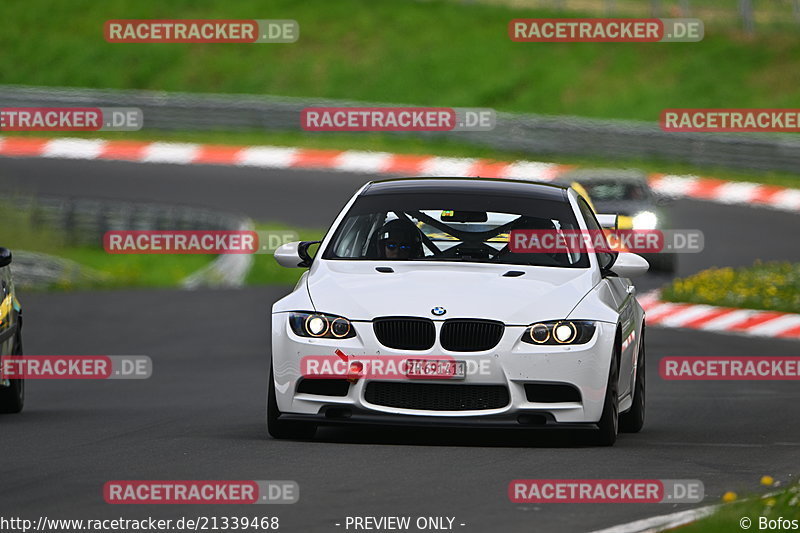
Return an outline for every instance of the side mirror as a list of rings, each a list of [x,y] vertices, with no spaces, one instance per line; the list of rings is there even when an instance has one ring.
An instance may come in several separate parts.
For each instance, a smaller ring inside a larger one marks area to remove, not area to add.
[[[649,268],[649,264],[646,259],[634,253],[626,252],[619,252],[614,262],[610,267],[611,271],[621,277],[630,278],[645,274]]]
[[[313,259],[308,252],[309,245],[318,244],[322,241],[295,241],[283,245],[276,249],[274,256],[276,260],[281,266],[289,268],[307,268],[311,266]]]
[[[0,267],[4,267],[9,265],[12,261],[12,255],[10,250],[4,247],[0,247]]]
[[[598,214],[596,218],[601,227],[605,229],[611,229],[615,230],[618,229],[618,214]]]

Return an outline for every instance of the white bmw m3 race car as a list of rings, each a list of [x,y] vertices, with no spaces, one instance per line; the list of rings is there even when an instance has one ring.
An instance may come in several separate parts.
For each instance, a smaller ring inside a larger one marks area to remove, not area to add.
[[[285,244],[274,253],[282,266],[308,268],[293,291],[272,307],[272,354],[267,401],[267,426],[274,438],[312,438],[319,425],[394,425],[497,428],[576,427],[592,428],[595,443],[612,446],[619,431],[636,432],[643,427],[645,407],[645,379],[644,314],[629,278],[647,272],[647,261],[627,252],[559,250],[528,252],[511,249],[510,236],[520,231],[547,231],[559,234],[571,231],[602,231],[598,218],[605,222],[610,216],[596,214],[572,188],[514,180],[466,178],[407,178],[371,182],[362,187],[343,208],[321,243],[299,242]],[[313,258],[309,247],[320,244]]]

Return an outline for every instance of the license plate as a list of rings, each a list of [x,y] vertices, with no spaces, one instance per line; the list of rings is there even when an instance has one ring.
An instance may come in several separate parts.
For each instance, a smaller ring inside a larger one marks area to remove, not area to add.
[[[449,360],[439,360],[409,359],[406,363],[406,375],[408,378],[421,379],[448,379],[463,380],[466,376],[466,368],[465,361]]]

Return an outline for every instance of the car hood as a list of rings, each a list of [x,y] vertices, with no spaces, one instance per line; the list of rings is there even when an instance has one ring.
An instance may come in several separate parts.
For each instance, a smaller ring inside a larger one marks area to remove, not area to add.
[[[414,316],[434,318],[482,318],[502,321],[507,324],[526,325],[537,321],[565,318],[598,280],[591,269],[539,267],[512,265],[433,263],[350,261],[316,261],[307,279],[307,285],[315,310],[344,316],[352,320],[369,320],[383,316]],[[433,316],[433,307],[443,307],[447,312],[442,316]],[[394,271],[389,273],[376,271],[376,267],[389,267]],[[510,271],[525,273],[516,277],[503,276]]]

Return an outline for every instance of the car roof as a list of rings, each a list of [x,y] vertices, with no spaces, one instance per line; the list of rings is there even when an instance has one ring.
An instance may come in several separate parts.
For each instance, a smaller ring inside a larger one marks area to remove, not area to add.
[[[370,182],[362,192],[361,196],[425,193],[437,193],[441,192],[456,194],[498,195],[562,201],[567,200],[567,187],[553,184],[532,181],[491,178],[438,177],[432,178],[413,177],[415,178],[397,178],[381,180]]]
[[[583,182],[602,181],[606,181],[633,182],[647,185],[647,174],[640,170],[624,169],[598,168],[581,169],[571,170],[559,175],[555,180],[561,183],[573,181]]]

